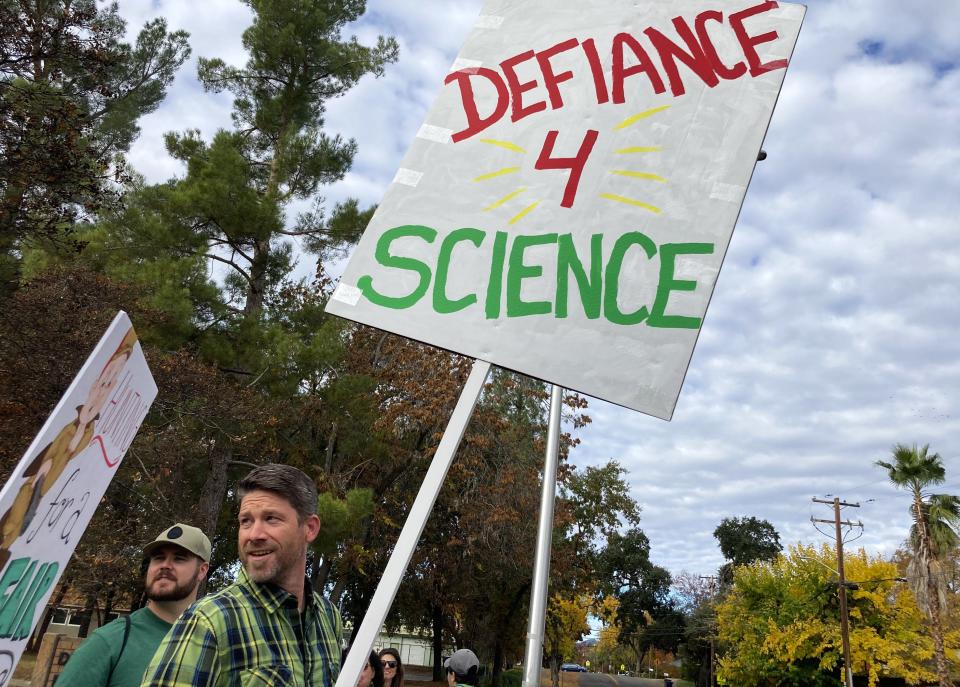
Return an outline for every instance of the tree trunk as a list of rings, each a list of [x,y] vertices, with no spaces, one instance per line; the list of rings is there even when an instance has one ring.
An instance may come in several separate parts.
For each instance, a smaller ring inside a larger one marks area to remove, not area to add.
[[[341,574],[330,593],[330,601],[335,605],[339,606],[341,598],[345,590],[346,582],[346,576]]]
[[[321,589],[325,587],[329,576],[332,565],[332,556],[325,555],[320,563],[316,565],[311,579],[311,583],[314,589]]]
[[[97,585],[94,590],[88,594],[85,600],[84,606],[80,613],[80,626],[78,634],[79,638],[86,638],[89,634],[94,608],[95,608],[98,594],[101,587]]]
[[[445,680],[442,663],[442,654],[443,646],[442,642],[443,618],[442,608],[439,604],[433,603],[431,609],[433,653],[433,682],[440,682]]]
[[[953,684],[950,677],[950,671],[945,652],[939,593],[937,580],[928,569],[928,584],[929,606],[934,646],[935,659],[940,687],[952,687]]]
[[[559,657],[555,652],[551,652],[550,659],[550,668],[551,680],[553,687],[559,687]]]
[[[325,473],[328,477],[331,473],[335,444],[338,432],[338,424],[335,420],[332,425],[325,452]]]
[[[216,532],[219,518],[226,495],[228,484],[228,471],[232,453],[232,447],[226,437],[217,437],[218,441],[223,442],[222,446],[218,443],[214,444],[212,449],[208,453],[208,470],[206,479],[201,489],[200,495],[195,510],[195,521],[201,530],[211,535]],[[198,598],[205,594],[207,581],[205,578],[198,586]],[[210,569],[208,576],[214,572]]]
[[[504,661],[504,651],[501,637],[499,633],[494,642],[494,658],[491,679],[491,687],[501,687],[501,679]]]
[[[270,245],[269,240],[255,242],[250,269],[250,280],[248,285],[244,310],[244,316],[248,318],[258,318],[262,310],[267,284],[267,275],[270,252]]]
[[[108,590],[104,607],[102,612],[103,620],[100,624],[104,624],[113,610],[113,604],[116,592],[116,589],[113,583],[108,583]]]
[[[225,499],[228,485],[228,470],[232,453],[232,448],[225,437],[217,437],[218,442],[222,441],[225,445],[215,444],[209,454],[207,477],[203,485],[195,510],[197,525],[205,532],[213,533],[217,531],[217,526],[223,503]]]

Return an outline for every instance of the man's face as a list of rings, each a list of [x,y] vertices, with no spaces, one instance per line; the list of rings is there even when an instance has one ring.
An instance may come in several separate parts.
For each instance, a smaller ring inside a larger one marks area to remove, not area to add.
[[[300,585],[305,574],[306,552],[308,544],[315,539],[319,531],[319,518],[313,514],[300,523],[297,512],[287,499],[276,493],[262,490],[255,490],[246,494],[241,501],[239,513],[238,549],[241,561],[249,577],[257,583],[273,582],[290,591]]]
[[[208,565],[195,555],[176,545],[171,544],[158,547],[150,555],[145,578],[145,586],[147,597],[155,601],[180,601],[194,593],[199,583],[206,575]]]

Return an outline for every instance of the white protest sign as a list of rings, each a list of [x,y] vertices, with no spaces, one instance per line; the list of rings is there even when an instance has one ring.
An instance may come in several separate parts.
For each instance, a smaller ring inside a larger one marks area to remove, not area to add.
[[[0,492],[0,687],[6,684],[56,584],[156,395],[157,389],[127,314],[120,312],[114,319]]]
[[[754,0],[646,0],[489,0],[359,244],[327,309],[332,313],[477,358],[659,417],[670,419],[800,28],[805,7]]]

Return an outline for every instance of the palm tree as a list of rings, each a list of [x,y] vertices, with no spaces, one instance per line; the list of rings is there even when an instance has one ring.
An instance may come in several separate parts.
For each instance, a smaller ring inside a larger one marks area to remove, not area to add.
[[[875,461],[877,465],[888,471],[890,481],[897,487],[908,490],[912,496],[910,511],[913,520],[909,540],[913,555],[908,567],[910,585],[920,607],[930,618],[933,636],[937,671],[940,687],[952,686],[945,652],[941,614],[946,610],[946,582],[943,573],[943,563],[946,557],[960,542],[954,526],[960,522],[960,497],[946,494],[931,494],[926,490],[931,486],[943,483],[945,479],[945,469],[938,453],[928,453],[929,445],[921,447],[898,444],[893,447],[893,462]]]

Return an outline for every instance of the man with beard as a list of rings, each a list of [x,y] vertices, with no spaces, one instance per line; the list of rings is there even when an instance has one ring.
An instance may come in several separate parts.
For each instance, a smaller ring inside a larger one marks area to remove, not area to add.
[[[317,491],[312,479],[294,467],[269,463],[254,469],[238,484],[239,512],[238,550],[242,564],[235,583],[195,604],[177,621],[160,646],[144,676],[143,685],[162,687],[212,686],[223,687],[294,685],[301,687],[332,687],[339,673],[343,626],[337,608],[313,589],[305,576],[307,547],[319,534],[321,524],[317,512]]]
[[[93,632],[74,652],[57,681],[58,687],[133,687],[140,685],[146,668],[163,638],[183,611],[195,601],[200,582],[206,578],[212,543],[200,529],[177,522],[144,548],[146,606],[125,617],[117,619]]]

